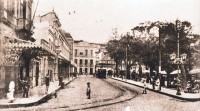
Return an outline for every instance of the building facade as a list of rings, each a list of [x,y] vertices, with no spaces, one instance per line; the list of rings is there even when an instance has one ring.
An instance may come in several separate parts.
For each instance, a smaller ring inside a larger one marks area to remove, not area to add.
[[[74,41],[74,60],[77,65],[77,72],[80,74],[95,74],[98,69],[101,68],[112,68],[113,70],[114,65],[114,61],[110,58],[106,50],[106,45],[104,44],[92,43],[86,42],[82,40],[76,41]]]
[[[113,74],[114,73],[115,67],[115,63],[113,59],[111,59],[111,57],[109,55],[107,50],[106,49],[106,44],[99,44],[100,46],[100,48],[98,52],[96,52],[97,57],[95,67],[96,72],[98,69],[106,69],[106,71],[112,70]]]
[[[73,40],[71,36],[72,41],[68,42],[68,36],[63,32],[61,28],[61,24],[57,16],[54,11],[46,14],[42,16],[35,18],[32,14],[32,6],[33,0],[0,0],[0,60],[2,61],[0,64],[0,94],[1,92],[0,98],[5,97],[8,92],[8,87],[10,82],[14,80],[15,86],[15,93],[20,93],[22,89],[22,85],[20,81],[28,77],[30,78],[30,84],[31,88],[45,84],[45,75],[50,74],[51,81],[58,80],[58,76],[62,75],[64,77],[70,77],[70,66],[75,67],[71,63],[71,59],[74,58],[70,56],[73,50]]]
[[[74,61],[76,65],[77,63],[77,73],[80,74],[94,74],[95,72],[95,66],[97,58],[96,57],[96,53],[94,52],[98,52],[100,47],[98,44],[93,43],[89,43],[82,40],[78,41],[79,40],[75,40],[74,43]]]
[[[32,72],[34,59],[31,59],[35,57],[30,53],[34,51],[29,50],[32,48],[33,44],[32,44],[34,40],[31,35],[33,34],[32,31],[32,18],[31,20],[32,14],[32,6],[33,0],[0,0],[0,54],[1,58],[0,69],[0,89],[1,97],[5,97],[5,95],[8,91],[8,86],[11,81],[15,81],[16,90],[21,90],[21,86],[19,80],[23,79],[25,77],[32,77]]]
[[[72,57],[73,49],[73,39],[70,34],[61,29],[61,24],[58,17],[54,11],[53,11],[51,12],[50,12],[41,16],[38,16],[35,21],[36,26],[39,25],[37,31],[36,29],[37,33],[35,33],[35,36],[34,36],[37,42],[37,43],[41,44],[42,41],[46,41],[44,42],[47,43],[49,47],[52,51],[55,51],[56,55],[52,56],[46,55],[46,59],[44,58],[47,62],[48,61],[43,72],[46,73],[50,73],[51,76],[52,74],[52,80],[57,80],[59,76],[66,77],[64,78],[68,77],[69,78],[71,73],[76,66],[77,65],[73,64],[73,55]]]

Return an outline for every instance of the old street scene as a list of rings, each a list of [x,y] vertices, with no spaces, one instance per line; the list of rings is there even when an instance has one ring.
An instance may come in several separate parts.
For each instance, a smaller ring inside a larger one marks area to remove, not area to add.
[[[0,110],[5,111],[72,111],[76,110],[85,111],[200,111],[200,0],[95,0],[0,0]]]

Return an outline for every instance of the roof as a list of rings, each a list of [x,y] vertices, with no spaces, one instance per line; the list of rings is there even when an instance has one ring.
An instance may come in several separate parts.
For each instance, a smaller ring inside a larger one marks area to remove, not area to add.
[[[106,44],[98,43],[93,43],[82,40],[74,40],[74,43],[86,42],[90,44],[98,45],[102,46],[106,46]]]

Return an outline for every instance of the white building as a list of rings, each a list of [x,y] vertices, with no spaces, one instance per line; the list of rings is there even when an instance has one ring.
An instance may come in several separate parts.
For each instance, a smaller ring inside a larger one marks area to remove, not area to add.
[[[86,41],[79,40],[81,41],[74,41],[74,60],[77,65],[77,73],[82,74],[91,74],[95,73],[95,65],[97,60],[96,53],[94,52],[98,52],[100,48],[100,45],[99,44],[84,42]]]

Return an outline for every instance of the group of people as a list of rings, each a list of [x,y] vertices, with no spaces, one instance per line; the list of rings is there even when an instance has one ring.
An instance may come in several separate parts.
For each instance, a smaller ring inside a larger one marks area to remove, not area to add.
[[[23,94],[22,97],[24,98],[28,98],[29,94],[30,82],[30,78],[28,77],[23,78],[25,79],[20,80],[20,81],[22,85]]]
[[[29,96],[30,82],[30,78],[28,77],[24,77],[23,79],[19,79],[20,85],[21,83],[23,93],[22,96],[24,98],[28,98]],[[7,97],[9,100],[9,102],[13,102],[14,100],[14,94],[15,88],[14,88],[15,86],[14,81],[11,81],[9,85],[9,90],[8,90],[9,92],[7,93]],[[50,83],[50,76],[48,73],[45,77],[45,82],[46,88],[45,93],[47,94],[49,89]],[[91,93],[90,82],[87,82],[87,86],[86,93],[87,99],[90,99],[91,97]],[[60,75],[58,79],[59,79],[59,86],[62,86],[63,77]]]
[[[28,77],[24,77],[23,79],[19,79],[20,85],[21,83],[23,93],[22,96],[24,98],[28,98],[29,96],[30,81],[30,78]],[[9,89],[8,90],[9,92],[7,94],[7,98],[10,100],[8,101],[12,103],[13,102],[15,98],[14,97],[15,86],[15,82],[13,81],[11,81],[9,85]]]
[[[147,89],[149,84],[152,84],[152,88],[158,91],[161,91],[161,87],[160,76],[159,74],[155,76],[150,77],[150,74],[146,73],[148,74],[143,74],[143,78],[142,76],[141,81],[143,84],[143,90],[142,94],[147,94],[146,88]]]
[[[193,81],[188,81],[187,84],[185,93],[186,92],[193,93],[197,90],[198,93],[199,91],[199,84]]]

